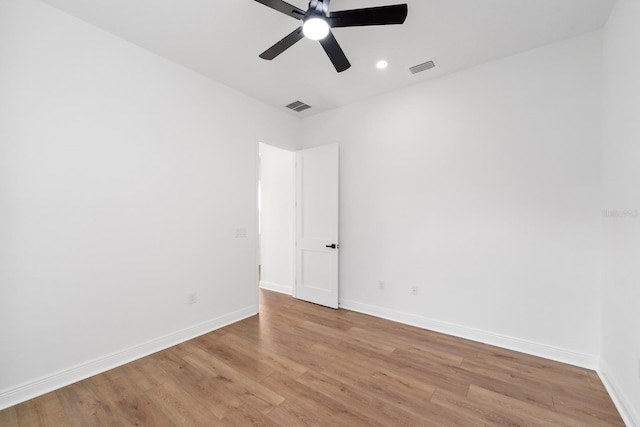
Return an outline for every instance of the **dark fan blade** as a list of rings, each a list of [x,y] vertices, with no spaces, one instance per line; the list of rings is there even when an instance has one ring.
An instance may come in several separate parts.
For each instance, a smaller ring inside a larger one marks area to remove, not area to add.
[[[408,6],[405,4],[394,5],[378,7],[359,9],[331,12],[328,19],[331,27],[336,28],[343,27],[379,25],[401,24],[405,21],[408,11]]]
[[[302,27],[299,27],[288,35],[286,36],[264,52],[258,56],[261,58],[267,60],[271,60],[273,59],[282,53],[304,37],[304,35],[302,31]]]
[[[329,57],[335,68],[337,72],[341,72],[347,70],[351,66],[343,51],[339,45],[337,41],[331,32],[324,38],[320,40],[320,43]]]
[[[297,19],[301,19],[305,16],[305,11],[294,6],[281,0],[254,0],[266,6]]]

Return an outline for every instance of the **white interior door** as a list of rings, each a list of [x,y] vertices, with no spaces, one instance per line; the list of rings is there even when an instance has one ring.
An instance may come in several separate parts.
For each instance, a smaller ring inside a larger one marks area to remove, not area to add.
[[[338,309],[338,294],[339,284],[338,273],[339,251],[339,209],[339,145],[329,145],[297,152],[296,169],[296,274],[295,297],[307,301]]]

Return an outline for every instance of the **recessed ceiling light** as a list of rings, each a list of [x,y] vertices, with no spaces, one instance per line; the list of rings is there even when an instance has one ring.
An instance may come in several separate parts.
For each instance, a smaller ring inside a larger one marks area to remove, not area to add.
[[[388,62],[385,60],[380,60],[376,63],[376,67],[379,69],[384,69],[388,67]]]

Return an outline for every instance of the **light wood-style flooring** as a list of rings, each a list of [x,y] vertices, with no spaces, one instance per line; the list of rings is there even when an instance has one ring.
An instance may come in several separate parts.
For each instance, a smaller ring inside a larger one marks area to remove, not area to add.
[[[203,336],[10,408],[0,411],[0,426],[252,426],[475,426],[498,425],[521,426],[624,426],[623,422],[595,372],[551,361],[388,321],[346,310],[334,310],[299,301],[289,296],[261,290],[260,314]]]

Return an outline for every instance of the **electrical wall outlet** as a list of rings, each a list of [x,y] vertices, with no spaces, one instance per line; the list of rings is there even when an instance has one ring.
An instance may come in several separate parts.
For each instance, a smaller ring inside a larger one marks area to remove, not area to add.
[[[379,290],[383,290],[385,286],[385,284],[384,280],[379,280],[378,283],[378,288]]]
[[[195,304],[197,301],[197,293],[193,292],[188,295],[188,304]]]
[[[411,294],[415,296],[418,295],[419,288],[417,287],[419,286],[412,286],[411,289]]]

